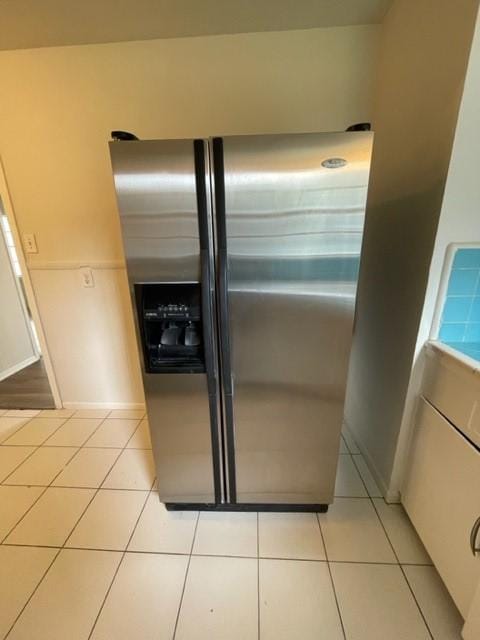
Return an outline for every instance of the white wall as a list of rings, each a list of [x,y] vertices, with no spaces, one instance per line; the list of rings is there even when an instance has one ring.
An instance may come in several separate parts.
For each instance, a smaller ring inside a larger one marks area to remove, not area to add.
[[[8,377],[39,358],[34,347],[21,291],[11,263],[2,227],[0,222],[0,351],[0,380]],[[2,213],[2,204],[0,200],[0,216]]]
[[[480,15],[477,19],[476,28],[470,56],[448,175],[429,273],[423,308],[415,348],[413,374],[409,385],[400,438],[395,460],[393,482],[398,486],[401,482],[406,455],[411,434],[411,427],[424,365],[424,354],[421,349],[430,337],[436,337],[431,334],[447,247],[451,243],[462,243],[480,242],[480,187],[479,170],[480,134]]]
[[[377,88],[375,99],[373,123],[375,135],[362,262],[359,284],[357,318],[347,396],[346,419],[384,492],[391,498],[396,494],[398,487],[391,486],[392,472],[427,282],[429,267],[441,206],[478,4],[478,0],[416,0],[395,0],[383,25]]]
[[[478,17],[465,83],[446,186],[430,269],[423,311],[417,341],[417,354],[430,334],[446,249],[451,242],[480,242],[480,181],[479,176],[480,156],[480,17]]]
[[[111,129],[129,129],[143,138],[186,137],[219,134],[328,130],[342,130],[351,123],[370,119],[379,30],[376,26],[351,27],[151,41],[0,52],[1,99],[0,104],[0,150],[20,232],[36,234],[39,254],[28,254],[28,265],[63,403],[70,404],[136,404],[143,400],[123,263],[123,255],[107,146]],[[95,289],[81,288],[77,270],[82,264],[94,267]]]

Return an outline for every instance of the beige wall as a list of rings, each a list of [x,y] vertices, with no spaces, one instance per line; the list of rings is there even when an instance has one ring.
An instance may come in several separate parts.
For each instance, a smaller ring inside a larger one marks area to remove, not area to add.
[[[378,83],[375,100],[373,124],[376,133],[367,210],[363,260],[360,275],[356,331],[353,348],[346,408],[347,421],[384,490],[390,498],[397,497],[398,486],[391,485],[392,471],[425,294],[430,263],[448,169],[459,106],[479,0],[395,0],[383,26]]]
[[[2,92],[0,103],[0,151],[21,233],[36,233],[39,253],[27,259],[62,398],[66,404],[120,405],[143,402],[124,275],[122,249],[106,142],[112,129],[129,129],[143,138],[205,136],[217,134],[328,130],[341,130],[351,123],[370,119],[379,30],[376,26],[351,27],[28,50],[0,53],[0,73]],[[94,267],[95,289],[82,288],[77,270],[82,264]]]
[[[480,147],[480,15],[477,19],[475,34],[469,60],[464,90],[458,120],[442,206],[428,278],[428,281],[416,344],[414,360],[413,374],[410,380],[399,443],[395,459],[394,472],[396,484],[401,484],[413,423],[413,414],[419,392],[424,365],[424,353],[422,349],[425,343],[430,337],[435,338],[434,318],[437,310],[437,304],[442,281],[443,268],[448,247],[452,243],[480,243],[480,188],[478,155]]]

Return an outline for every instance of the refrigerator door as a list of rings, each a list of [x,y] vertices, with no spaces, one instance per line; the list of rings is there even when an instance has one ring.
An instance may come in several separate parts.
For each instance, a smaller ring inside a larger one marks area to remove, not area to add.
[[[171,141],[118,141],[110,143],[110,149],[124,244],[128,278],[134,313],[159,492],[162,501],[180,503],[218,501],[222,499],[222,482],[219,461],[217,370],[214,345],[212,224],[209,200],[208,150],[204,141],[175,140]]]
[[[213,139],[220,300],[224,294],[220,316],[225,405],[230,407],[231,419],[227,427],[227,450],[230,461],[230,499],[239,503],[282,504],[327,504],[333,501],[349,356],[352,336],[356,291],[373,134],[368,132],[346,133],[241,136]]]

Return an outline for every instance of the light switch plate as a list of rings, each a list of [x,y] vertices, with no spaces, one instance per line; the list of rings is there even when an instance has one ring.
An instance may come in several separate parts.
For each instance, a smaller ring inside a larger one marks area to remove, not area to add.
[[[38,253],[38,247],[37,249],[36,239],[34,234],[24,234],[23,237],[23,242],[26,254],[27,253]]]
[[[91,288],[95,286],[93,272],[90,267],[81,267],[79,270],[82,286],[87,288]]]

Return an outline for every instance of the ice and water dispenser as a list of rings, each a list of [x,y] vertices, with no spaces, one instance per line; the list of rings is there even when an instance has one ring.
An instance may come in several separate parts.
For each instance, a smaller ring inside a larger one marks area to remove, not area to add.
[[[135,284],[135,295],[137,307],[137,314],[144,356],[146,373],[201,373],[205,371],[205,363],[202,330],[201,305],[201,285],[197,283],[147,283],[145,284]]]

